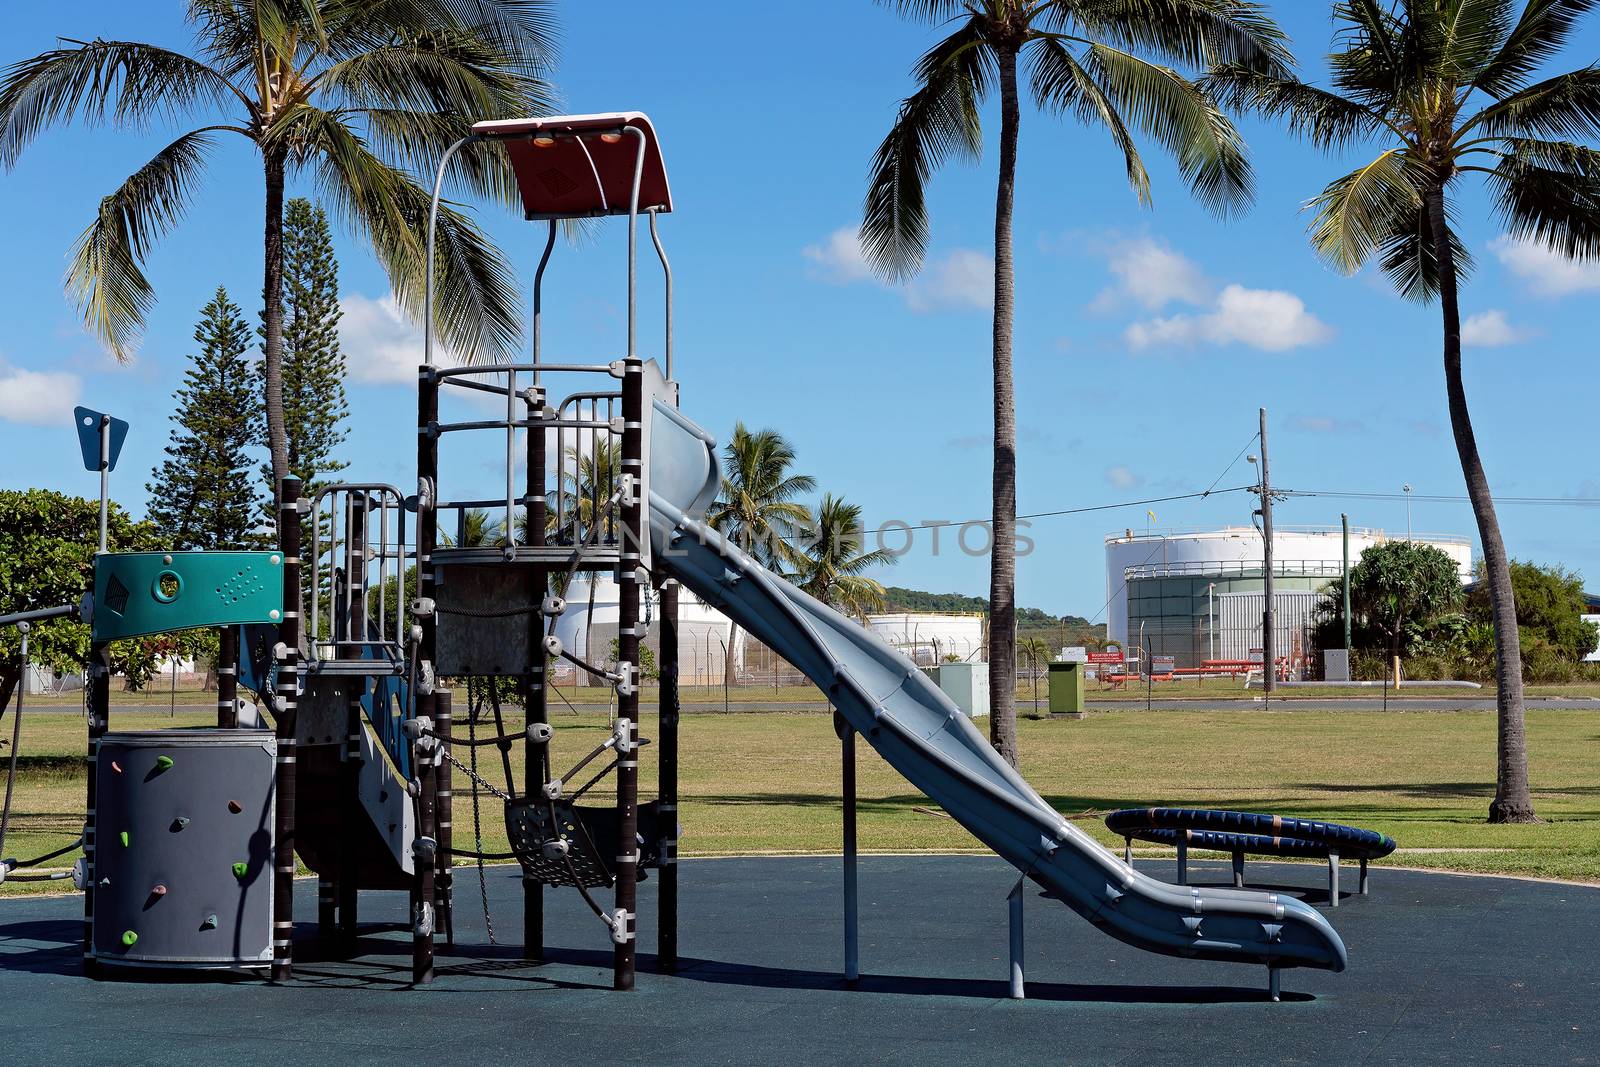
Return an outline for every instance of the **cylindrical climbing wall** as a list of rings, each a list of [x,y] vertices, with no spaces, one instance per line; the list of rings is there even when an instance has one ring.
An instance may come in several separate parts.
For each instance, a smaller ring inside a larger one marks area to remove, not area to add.
[[[251,967],[271,964],[275,739],[271,731],[199,729],[104,734],[97,753],[95,825],[99,844],[90,876],[96,887],[91,953],[104,963],[166,967]]]

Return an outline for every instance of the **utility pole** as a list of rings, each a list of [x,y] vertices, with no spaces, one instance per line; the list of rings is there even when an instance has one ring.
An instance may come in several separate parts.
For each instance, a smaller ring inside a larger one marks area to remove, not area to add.
[[[1263,688],[1265,696],[1270,698],[1275,688],[1274,597],[1274,551],[1267,435],[1267,413],[1265,407],[1259,410],[1260,468],[1260,513],[1262,517],[1264,592],[1262,642]]]

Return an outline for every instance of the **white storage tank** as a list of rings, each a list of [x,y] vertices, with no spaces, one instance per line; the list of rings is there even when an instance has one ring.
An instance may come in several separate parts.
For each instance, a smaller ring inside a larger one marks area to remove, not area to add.
[[[868,626],[875,634],[920,665],[927,666],[943,662],[984,660],[984,615],[977,613],[900,612],[868,615]]]

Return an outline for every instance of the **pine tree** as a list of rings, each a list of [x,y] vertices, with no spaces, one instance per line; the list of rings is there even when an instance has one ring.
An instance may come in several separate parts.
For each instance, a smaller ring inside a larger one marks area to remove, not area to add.
[[[306,199],[296,197],[286,204],[283,250],[283,399],[289,470],[302,480],[302,494],[308,496],[347,465],[333,455],[349,434],[344,424],[347,408],[344,387],[345,365],[336,330],[340,319],[337,268],[326,213]],[[258,421],[258,440],[265,445],[266,429],[264,414]],[[262,468],[270,483],[270,468]]]
[[[147,514],[166,542],[176,549],[238,549],[251,545],[261,507],[246,450],[253,442],[253,420],[258,406],[252,371],[244,357],[250,341],[250,329],[240,310],[219,286],[193,335],[199,348],[175,397],[174,426],[164,459],[152,472],[152,481],[146,485],[150,500]]]

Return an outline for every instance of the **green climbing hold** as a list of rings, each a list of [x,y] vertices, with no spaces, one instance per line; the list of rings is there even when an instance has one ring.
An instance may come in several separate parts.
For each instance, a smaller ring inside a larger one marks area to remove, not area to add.
[[[232,865],[232,869],[235,876],[241,878],[247,874],[248,870],[248,863],[244,862],[236,862]]]
[[[202,926],[203,929],[216,929],[218,926],[218,917],[214,914],[208,914],[204,920]]]
[[[122,846],[126,848],[129,844],[129,834],[126,830],[119,833],[119,839]]]
[[[133,946],[138,940],[138,934],[132,930],[126,930],[121,937],[121,941],[124,946]]]
[[[167,755],[159,755],[156,760],[156,767],[158,771],[164,771],[171,768],[174,764],[173,758]]]

